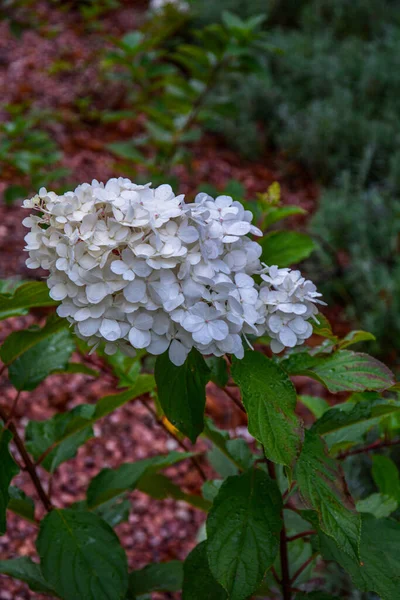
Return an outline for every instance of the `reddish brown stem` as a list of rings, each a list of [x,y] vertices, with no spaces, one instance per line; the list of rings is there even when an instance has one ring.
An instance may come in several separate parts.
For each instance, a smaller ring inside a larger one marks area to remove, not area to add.
[[[281,513],[282,523],[282,528],[280,534],[280,552],[281,574],[281,579],[280,583],[282,590],[283,600],[291,600],[292,596],[289,566],[286,529],[284,520],[283,509]],[[272,479],[276,480],[276,472],[274,463],[267,459],[266,460],[269,474]]]
[[[377,441],[372,443],[366,446],[353,450],[346,451],[339,454],[335,457],[339,460],[342,460],[350,456],[357,455],[363,453],[372,451],[387,447],[391,447],[393,446],[400,445],[400,440],[392,440],[394,441],[388,440],[381,441]]]
[[[227,388],[222,388],[224,392],[235,404],[243,413],[247,414],[245,409],[243,405],[239,399]]]
[[[309,537],[316,534],[316,531],[313,530],[309,530],[292,536],[287,537],[287,542],[292,542],[298,539]]]
[[[291,584],[295,583],[297,579],[300,575],[309,565],[314,559],[315,557],[315,555],[313,554],[301,565],[295,573],[290,582]]]
[[[22,458],[27,471],[42,503],[47,512],[51,511],[53,507],[50,499],[46,493],[37,474],[36,469],[28,453],[22,440],[19,435],[15,424],[13,420],[9,420],[7,413],[1,406],[0,409],[0,418],[6,423],[8,420],[8,428],[12,434],[14,442]]]
[[[167,428],[164,424],[158,417],[156,413],[151,406],[147,403],[143,401],[142,404],[153,417],[157,423],[161,426],[168,435],[172,437],[185,452],[189,451],[184,443]],[[207,477],[204,471],[198,461],[196,457],[192,456],[190,459],[193,465],[199,473],[203,481],[207,481]]]

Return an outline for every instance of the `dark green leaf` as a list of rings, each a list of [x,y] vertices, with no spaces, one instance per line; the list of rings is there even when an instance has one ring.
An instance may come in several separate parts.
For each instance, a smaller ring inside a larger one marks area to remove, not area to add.
[[[299,263],[310,255],[316,247],[314,242],[308,235],[292,231],[275,231],[265,235],[261,242],[262,250],[261,260],[270,266],[275,265],[282,267],[287,267],[293,264]]]
[[[55,416],[45,421],[30,421],[27,426],[26,431],[26,447],[36,460],[40,457],[47,451],[55,446],[48,454],[42,462],[43,467],[50,472],[54,472],[61,463],[75,456],[78,448],[94,435],[90,422],[95,409],[93,405],[87,405],[83,404],[76,407],[69,412],[56,414]],[[71,435],[66,435],[69,430],[73,430],[76,424],[80,424],[83,420],[90,423],[84,428]]]
[[[161,500],[168,498],[172,498],[176,500],[185,502],[194,507],[206,512],[210,509],[211,504],[208,500],[196,494],[190,494],[184,491],[177,485],[164,475],[158,473],[150,472],[144,474],[139,480],[136,487],[141,491],[156,499]]]
[[[20,312],[30,308],[36,307],[53,306],[59,303],[50,298],[49,294],[49,290],[45,282],[28,282],[18,287],[13,294],[0,294],[0,319],[8,318],[14,315],[25,314]]]
[[[335,596],[322,592],[317,591],[319,592],[302,593],[296,594],[295,600],[341,600],[339,597]]]
[[[140,570],[131,572],[129,576],[129,587],[128,598],[134,598],[143,594],[156,591],[167,592],[175,592],[182,589],[183,577],[183,562],[176,560],[164,563],[158,563],[150,564]]]
[[[225,588],[231,600],[243,600],[252,594],[261,583],[266,571],[274,562],[279,546],[279,535],[282,525],[281,517],[282,499],[276,483],[264,472],[258,469],[252,469],[240,475],[231,477],[224,481],[210,511],[207,521],[207,550],[209,565],[214,577]]]
[[[51,587],[45,580],[40,570],[40,566],[27,557],[13,559],[0,561],[0,573],[22,581],[26,583],[32,591],[53,596],[56,594]]]
[[[76,600],[80,598],[87,600],[115,600],[125,598],[128,586],[128,574],[126,557],[117,537],[109,525],[97,516],[89,512],[70,509],[55,509],[45,517],[42,522],[37,542],[37,548],[40,556],[43,575],[60,596],[65,600]]]
[[[373,402],[369,401],[365,401],[354,403],[343,403],[326,411],[313,425],[312,430],[320,435],[325,435],[351,426],[358,423],[364,423],[371,421],[374,423],[389,415],[400,411],[400,404],[389,403],[389,401],[380,400]]]
[[[52,336],[56,333],[67,328],[68,322],[55,316],[51,316],[43,328],[34,327],[27,329],[14,332],[9,335],[5,340],[0,349],[0,357],[4,364],[9,365],[19,357],[42,341]]]
[[[320,529],[333,538],[342,550],[356,559],[359,554],[360,520],[358,515],[350,510],[349,501],[345,492],[342,475],[339,470],[338,464],[327,454],[324,443],[320,437],[311,432],[306,431],[303,448],[295,468],[295,475],[301,496],[307,508],[315,510],[318,515]]]
[[[206,363],[210,369],[210,380],[223,389],[227,385],[229,378],[229,374],[226,362],[223,357],[217,357],[213,356],[206,359]]]
[[[155,372],[159,400],[166,417],[179,431],[188,436],[190,440],[194,443],[204,428],[205,386],[209,378],[210,371],[203,358],[197,350],[193,349],[183,365],[178,367],[171,363],[167,353],[157,357]]]
[[[3,194],[4,202],[9,206],[13,204],[16,200],[20,200],[24,198],[28,195],[28,191],[25,187],[18,185],[9,185],[5,190]]]
[[[202,487],[202,493],[204,498],[210,502],[213,502],[215,498],[218,494],[221,486],[223,483],[223,479],[217,479],[215,480],[209,480],[204,483]]]
[[[51,372],[65,368],[75,347],[74,343],[69,330],[63,329],[41,341],[18,357],[9,367],[9,378],[11,382],[17,390],[25,390],[29,391],[35,389]]]
[[[112,152],[118,156],[126,159],[136,161],[142,163],[146,160],[144,155],[137,148],[134,141],[120,142],[116,142],[108,144],[107,147]]]
[[[400,524],[391,519],[376,519],[372,516],[364,514],[362,520],[360,547],[360,560],[356,559],[343,552],[337,545],[334,540],[321,533],[320,538],[321,553],[328,560],[335,560],[349,573],[357,589],[376,593],[384,600],[398,600],[400,585]]]
[[[358,391],[371,390],[382,391],[392,386],[395,381],[392,372],[382,363],[369,355],[362,353],[357,353],[346,350],[341,350],[326,358],[320,359],[315,366],[306,368],[305,374],[316,379],[325,385],[329,391],[336,393],[342,391]]]
[[[87,492],[88,505],[92,508],[99,505],[124,492],[135,488],[142,476],[149,473],[158,471],[190,457],[191,453],[172,452],[164,456],[157,456],[131,463],[126,463],[115,469],[104,468],[96,477],[92,479]]]
[[[339,349],[344,349],[352,345],[365,341],[373,341],[376,339],[373,334],[365,331],[359,330],[355,330],[357,331],[352,331],[343,338],[338,345]]]
[[[9,489],[10,483],[14,476],[18,474],[19,470],[9,451],[9,444],[12,438],[12,435],[8,429],[2,428],[0,430],[0,535],[4,534],[6,530],[6,511],[10,498]]]
[[[382,455],[374,455],[372,459],[372,476],[381,494],[389,496],[399,502],[400,502],[400,481],[399,472],[397,466],[389,457]]]
[[[260,353],[254,352],[247,352],[242,360],[234,359],[232,367],[232,376],[240,388],[244,405],[249,416],[249,431],[264,447],[267,457],[274,462],[289,466],[293,464],[300,450],[301,444],[301,427],[295,412],[297,398],[295,388],[286,373],[275,363]]]
[[[182,600],[227,600],[227,593],[223,588],[214,578],[210,570],[207,555],[207,542],[202,542],[192,550],[186,559],[183,568],[184,575],[183,580],[183,585]]]
[[[25,494],[25,492],[18,488],[11,485],[9,489],[9,493],[10,499],[7,508],[16,514],[31,522],[35,523],[35,507],[33,499]]]
[[[96,370],[88,367],[84,364],[80,363],[71,362],[67,364],[66,368],[62,370],[57,372],[68,374],[74,374],[78,373],[88,375],[94,377],[98,377],[100,373]]]

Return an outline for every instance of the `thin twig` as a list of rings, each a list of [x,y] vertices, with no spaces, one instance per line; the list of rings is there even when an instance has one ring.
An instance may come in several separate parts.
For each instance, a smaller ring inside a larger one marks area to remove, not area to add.
[[[8,428],[10,422],[13,418],[15,414],[16,409],[21,393],[21,391],[17,391],[17,393],[15,397],[9,413],[9,415],[5,424],[5,428]]]
[[[142,400],[142,404],[153,417],[157,423],[161,426],[168,435],[172,437],[185,452],[190,452],[186,446],[176,435],[172,433],[158,417],[156,413],[150,405],[146,402]],[[207,481],[207,477],[204,471],[195,456],[191,456],[190,459],[193,465],[199,473],[203,481]]]
[[[395,446],[400,444],[400,440],[393,440],[395,441],[387,440],[381,441],[377,441],[372,443],[366,446],[353,450],[346,451],[339,454],[335,457],[339,460],[343,460],[348,457],[351,456],[367,452],[378,450],[382,448]]]
[[[39,497],[43,505],[47,512],[51,511],[53,507],[50,499],[46,493],[37,474],[35,465],[33,463],[28,453],[22,440],[19,435],[14,421],[11,419],[8,424],[8,430],[12,433],[14,442],[24,462],[26,469],[37,491]],[[5,410],[0,406],[0,418],[6,423],[8,420],[8,416]]]
[[[315,558],[317,554],[312,554],[298,569],[295,573],[291,580],[291,584],[295,583],[295,582],[300,575],[309,565]]]
[[[291,536],[287,537],[287,542],[292,542],[298,539],[309,537],[316,534],[316,531],[314,530],[308,530],[301,533]]]

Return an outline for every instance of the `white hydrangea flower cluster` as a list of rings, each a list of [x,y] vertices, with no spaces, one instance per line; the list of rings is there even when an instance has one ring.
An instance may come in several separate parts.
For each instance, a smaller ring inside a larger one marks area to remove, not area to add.
[[[38,211],[22,222],[31,230],[25,237],[29,268],[42,268],[51,271],[47,282],[52,298],[61,302],[56,312],[74,324],[77,335],[94,347],[106,340],[106,352],[113,353],[118,348],[130,354],[143,347],[156,356],[168,350],[171,362],[182,365],[192,347],[196,347],[203,355],[235,354],[240,359],[244,354],[243,341],[247,334],[259,336],[267,333],[273,339],[272,348],[275,352],[302,343],[313,331],[307,319],[317,314],[318,293],[312,283],[304,280],[298,271],[261,266],[261,246],[249,238],[248,234],[261,235],[261,231],[251,224],[252,213],[228,196],[219,196],[215,200],[206,194],[199,194],[193,204],[184,204],[184,196],[175,196],[169,184],[153,189],[148,185],[136,185],[126,178],[110,179],[105,185],[94,180],[60,196],[43,188],[32,199],[24,201],[24,207]],[[261,286],[256,285],[252,276],[258,272],[263,280]]]

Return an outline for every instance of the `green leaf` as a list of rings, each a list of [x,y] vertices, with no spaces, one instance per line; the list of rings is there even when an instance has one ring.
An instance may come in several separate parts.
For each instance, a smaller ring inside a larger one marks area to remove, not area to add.
[[[293,264],[299,263],[310,255],[316,247],[315,243],[308,235],[292,231],[274,231],[264,236],[260,243],[262,247],[262,253],[261,260],[270,266],[275,265],[279,267],[287,267]]]
[[[356,588],[362,591],[376,592],[383,600],[398,600],[400,585],[400,524],[391,519],[375,519],[372,515],[362,514],[362,521],[360,547],[360,560],[352,558],[338,547],[334,540],[320,533],[320,545],[323,556],[328,560],[335,560],[349,573]]]
[[[279,534],[282,527],[281,513],[282,499],[276,483],[264,472],[258,469],[252,469],[240,475],[227,478],[222,485],[210,511],[207,521],[207,553],[212,574],[228,593],[230,600],[243,600],[252,594],[261,583],[266,571],[274,562],[279,546]]]
[[[0,535],[4,534],[6,530],[6,510],[9,503],[10,497],[9,489],[10,483],[14,476],[18,474],[19,469],[9,451],[9,444],[12,438],[12,435],[8,429],[2,428],[0,431]]]
[[[388,495],[384,495],[379,493],[375,493],[361,500],[356,503],[356,508],[358,512],[363,513],[368,513],[372,514],[375,518],[382,518],[389,517],[391,513],[395,511],[398,506],[398,502],[392,497]]]
[[[198,495],[186,493],[178,486],[172,482],[169,478],[162,474],[149,472],[141,477],[137,483],[136,487],[141,491],[156,499],[161,500],[168,498],[172,498],[176,500],[185,502],[207,513],[211,506],[210,501]]]
[[[236,475],[240,471],[249,468],[249,456],[243,448],[238,448],[234,445],[229,445],[230,441],[228,432],[217,428],[211,419],[206,419],[203,436],[212,442],[214,446],[208,453],[208,457],[217,471],[221,474],[220,469],[228,474],[221,476]],[[240,440],[240,444],[243,445],[242,442],[247,445],[244,440]],[[230,451],[236,452],[236,456]],[[245,459],[243,463],[243,456]],[[228,460],[230,464],[228,467]]]
[[[13,294],[0,294],[0,320],[8,318],[15,315],[26,314],[25,311],[30,308],[37,307],[53,306],[59,303],[50,298],[49,294],[49,290],[45,282],[28,282],[18,287]]]
[[[268,207],[267,214],[263,222],[263,230],[269,227],[277,222],[282,220],[288,217],[301,214],[302,215],[307,214],[307,211],[302,208],[298,206],[284,206],[280,207]]]
[[[81,363],[71,362],[67,364],[66,368],[56,372],[67,374],[74,374],[78,373],[88,375],[94,377],[98,377],[100,373],[96,370],[86,366],[85,364]]]
[[[372,459],[372,474],[374,481],[378,488],[381,494],[389,496],[399,502],[400,502],[400,481],[399,472],[397,466],[389,457],[382,455],[374,455]]]
[[[227,600],[227,593],[223,588],[214,578],[211,572],[207,556],[207,542],[202,542],[192,550],[184,562],[183,569],[184,574],[183,579],[183,583],[182,600]]]
[[[205,482],[202,487],[202,493],[204,498],[212,503],[218,494],[221,486],[223,483],[223,479],[217,479],[215,480],[209,480]]]
[[[65,368],[75,347],[74,343],[69,330],[63,329],[42,340],[22,354],[10,365],[8,372],[10,381],[18,391],[24,390],[29,391],[35,389],[51,372]]]
[[[349,333],[339,342],[338,346],[340,349],[344,349],[352,345],[365,341],[372,341],[376,340],[375,336],[371,333],[364,331],[360,330],[356,330]]]
[[[346,350],[341,350],[326,358],[321,359],[313,366],[306,369],[303,374],[318,380],[326,386],[328,390],[334,393],[345,391],[360,391],[369,390],[382,391],[392,386],[395,382],[393,373],[382,363],[369,355],[362,353],[357,353]]]
[[[126,159],[136,161],[142,163],[146,161],[145,156],[137,149],[133,140],[132,141],[120,142],[116,142],[108,144],[107,147],[109,150],[118,156]]]
[[[155,376],[160,404],[167,418],[179,431],[188,436],[190,440],[194,443],[204,428],[205,390],[205,386],[209,378],[210,371],[203,358],[197,350],[193,349],[183,365],[178,367],[171,363],[167,353],[157,357],[155,368]]]
[[[344,429],[356,424],[360,423],[364,424],[370,421],[374,424],[384,417],[400,411],[400,404],[390,403],[387,401],[380,399],[377,401],[365,401],[354,403],[349,402],[340,404],[326,411],[312,426],[312,430],[320,435],[324,435]]]
[[[295,600],[343,600],[336,596],[335,596],[322,592],[317,591],[319,592],[302,593],[296,594]]]
[[[67,431],[74,428],[76,423],[81,423],[82,419],[90,422],[95,408],[91,405],[87,405],[83,404],[78,406],[66,413],[60,413],[49,419],[44,421],[30,421],[27,426],[25,434],[26,440],[26,446],[28,450],[36,460],[52,447],[55,446],[49,453],[41,463],[44,468],[50,472],[54,472],[60,464],[74,457],[79,447],[94,435],[90,424],[70,436],[66,436]]]
[[[64,600],[76,600],[81,597],[87,600],[115,600],[125,598],[128,586],[128,573],[126,556],[113,530],[99,517],[89,512],[70,509],[55,509],[45,517],[41,524],[39,535],[37,541],[37,547],[41,560],[41,566],[44,577]]]
[[[92,479],[87,492],[88,508],[93,508],[128,490],[133,490],[137,485],[142,476],[151,472],[155,472],[191,457],[193,453],[172,452],[164,456],[157,456],[130,463],[126,463],[115,469],[108,468],[101,470],[99,474]]]
[[[322,531],[333,538],[342,550],[356,559],[359,554],[360,520],[358,516],[348,508],[349,502],[344,489],[343,479],[336,461],[329,457],[326,451],[324,443],[320,437],[311,432],[306,431],[303,448],[295,468],[295,474],[301,496],[307,508],[315,510],[318,514],[319,524]]]
[[[313,396],[305,395],[299,395],[298,399],[305,407],[309,409],[312,414],[318,419],[328,410],[330,406],[326,400],[322,398]]]
[[[321,313],[319,313],[316,318],[317,318],[317,322],[313,322],[313,333],[320,336],[328,339],[336,343],[338,341],[338,337],[333,334],[332,327],[328,319]]]
[[[35,346],[40,342],[52,336],[63,329],[67,329],[68,324],[65,320],[58,318],[55,314],[48,319],[43,329],[36,326],[23,330],[17,331],[10,334],[5,340],[0,349],[0,357],[4,364],[9,365],[26,352]]]
[[[227,384],[229,379],[229,374],[226,361],[221,357],[211,356],[213,357],[206,358],[206,363],[210,369],[210,380],[220,387],[220,388],[224,388]]]
[[[28,444],[32,441],[33,445],[30,449],[36,459],[51,448],[52,450],[44,462],[45,467],[50,468],[55,458],[55,462],[75,447],[75,451],[88,437],[92,425],[118,408],[129,402],[154,389],[155,385],[154,376],[143,374],[138,377],[136,383],[132,388],[116,394],[105,396],[98,401],[96,405],[80,405],[70,412],[58,415],[47,421],[29,423],[27,429]],[[62,445],[61,451],[57,449]]]
[[[36,524],[35,517],[35,507],[33,499],[25,494],[25,492],[18,488],[14,486],[10,486],[9,490],[9,494],[10,498],[7,508],[16,514],[29,521]]]
[[[22,581],[26,583],[32,591],[47,595],[54,596],[55,592],[49,584],[45,580],[41,572],[40,566],[27,557],[21,557],[16,559],[4,560],[0,560],[0,573]]]
[[[129,576],[129,586],[128,599],[133,599],[140,595],[157,591],[164,592],[175,592],[182,589],[183,577],[183,562],[176,560],[164,563],[158,563],[150,564],[140,570],[131,572]]]
[[[249,431],[264,447],[267,457],[274,462],[289,466],[293,464],[300,451],[302,437],[300,424],[295,412],[297,398],[295,389],[287,374],[275,363],[258,352],[247,352],[242,360],[234,359],[231,372],[234,379],[240,388],[244,405],[248,414],[249,422]]]

